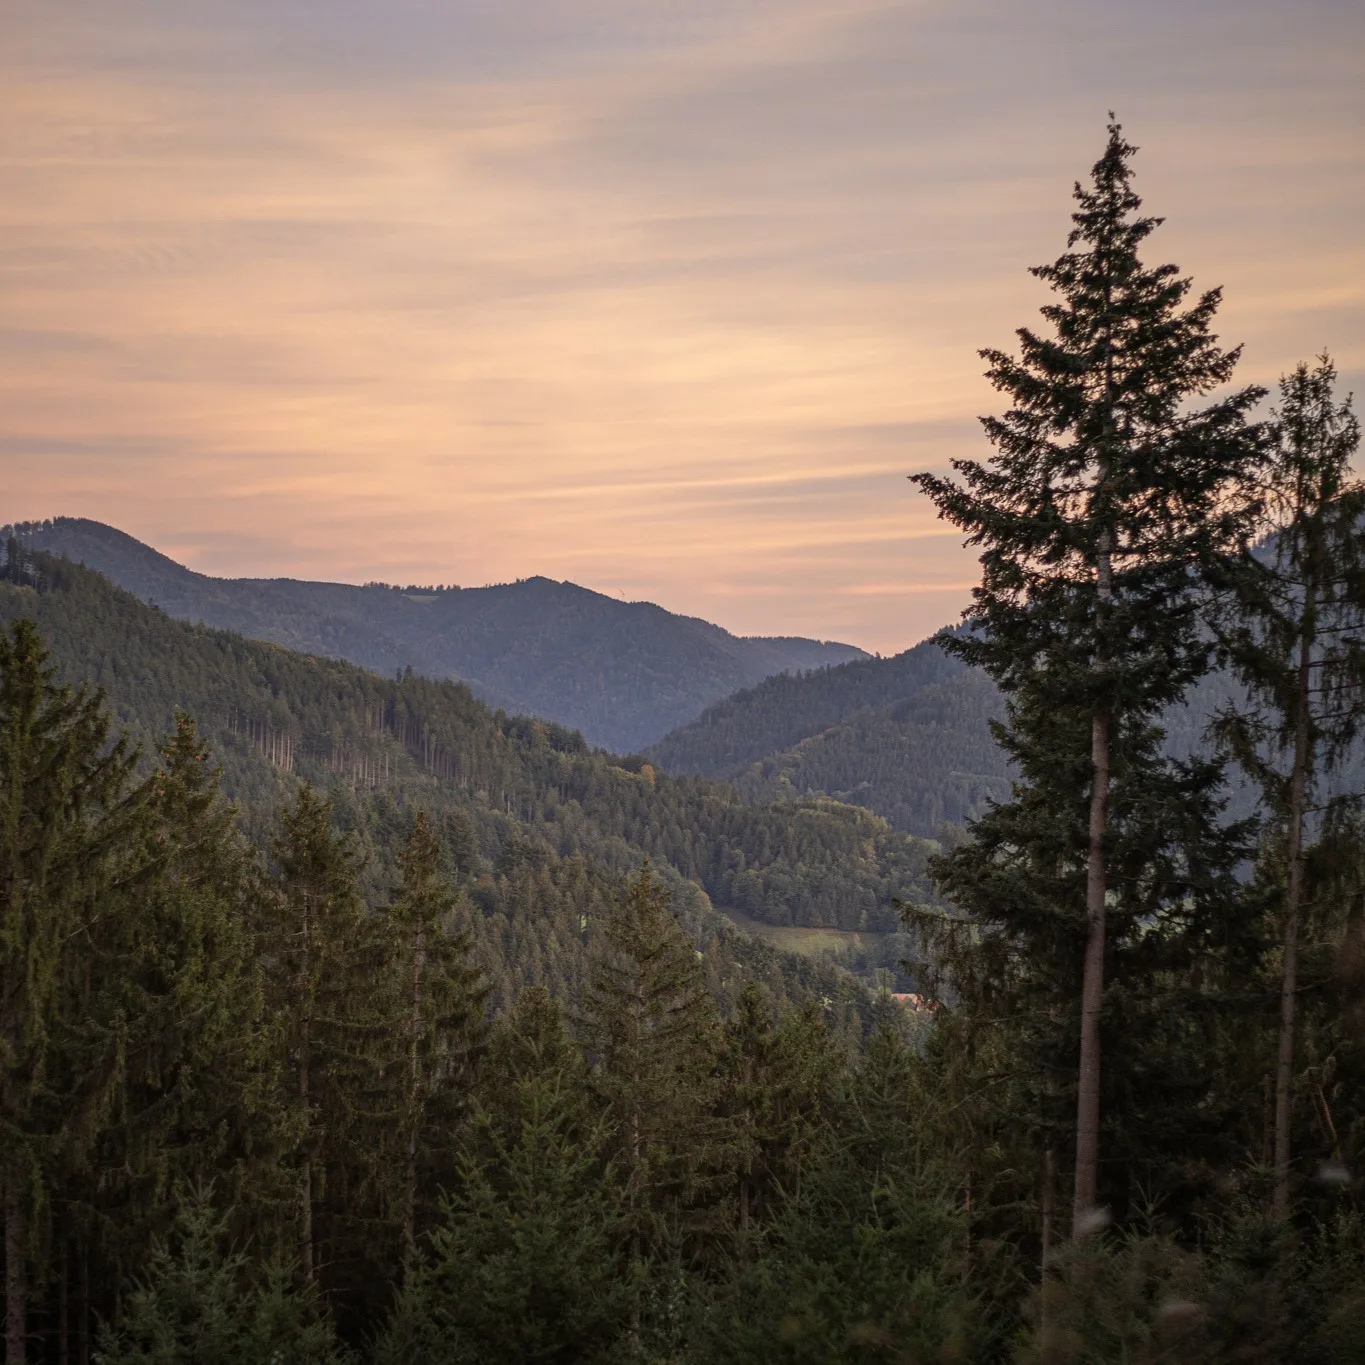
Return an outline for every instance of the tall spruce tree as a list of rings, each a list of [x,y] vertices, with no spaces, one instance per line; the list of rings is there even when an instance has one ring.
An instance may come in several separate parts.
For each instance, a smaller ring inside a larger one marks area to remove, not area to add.
[[[454,1365],[467,1362],[596,1362],[627,1358],[620,1350],[639,1288],[628,1267],[630,1225],[623,1190],[609,1159],[611,1122],[584,1085],[586,1069],[581,1051],[568,1035],[559,1007],[543,989],[531,988],[493,1028],[478,1084],[479,1111],[456,1139],[457,1166],[437,1224],[422,1240],[375,1356],[384,1365]]]
[[[943,637],[944,647],[992,675],[1007,697],[1007,720],[998,737],[1021,769],[1014,800],[994,813],[995,835],[956,852],[939,868],[945,884],[966,908],[1067,957],[1075,947],[1079,991],[1073,1223],[1084,1231],[1097,1204],[1101,1115],[1101,1025],[1115,911],[1129,941],[1138,922],[1178,908],[1205,876],[1191,864],[1189,830],[1212,849],[1211,771],[1181,773],[1158,756],[1156,719],[1208,669],[1210,654],[1191,581],[1199,567],[1228,544],[1240,524],[1240,485],[1258,456],[1245,417],[1263,391],[1247,387],[1201,409],[1189,402],[1230,380],[1239,351],[1222,349],[1211,329],[1221,295],[1215,288],[1188,303],[1190,284],[1173,265],[1145,266],[1139,250],[1161,220],[1141,215],[1129,165],[1135,151],[1114,122],[1088,185],[1077,184],[1067,253],[1034,271],[1059,297],[1041,310],[1051,335],[1019,329],[1020,355],[987,349],[988,377],[1012,402],[1005,414],[982,420],[996,452],[992,462],[954,461],[961,482],[925,473],[913,477],[945,518],[967,532],[967,544],[981,547],[982,581],[965,616],[969,630]],[[1028,864],[1028,887],[993,905],[1001,863]]]
[[[352,1063],[357,1042],[356,1013],[369,1011],[374,1003],[359,986],[354,966],[372,941],[357,883],[358,861],[348,837],[333,830],[331,804],[306,785],[283,818],[281,831],[271,847],[279,868],[276,896],[269,908],[263,940],[269,964],[267,1003],[285,1020],[286,1082],[299,1135],[297,1154],[297,1257],[305,1283],[314,1283],[319,1265],[318,1210],[329,1166],[336,1167],[348,1138],[348,1111],[357,1099]]]
[[[1337,402],[1335,366],[1325,354],[1314,369],[1303,363],[1282,380],[1274,427],[1277,439],[1265,482],[1267,547],[1247,543],[1227,580],[1232,602],[1220,638],[1227,657],[1249,692],[1252,703],[1227,714],[1224,727],[1245,767],[1259,781],[1283,855],[1284,875],[1279,923],[1281,942],[1280,1016],[1274,1084],[1273,1209],[1282,1218],[1289,1210],[1292,1151],[1292,1112],[1301,935],[1310,910],[1307,877],[1315,831],[1330,845],[1357,807],[1361,793],[1324,791],[1327,777],[1349,754],[1365,717],[1365,483],[1352,475],[1351,462],[1360,445],[1360,428],[1349,399]]]
[[[32,1215],[42,1207],[55,1169],[80,1161],[116,1099],[122,1076],[123,1039],[117,1028],[96,1033],[84,1027],[85,984],[96,935],[127,904],[122,889],[141,869],[149,785],[134,781],[135,753],[122,739],[110,744],[109,719],[100,693],[58,685],[35,626],[21,619],[0,640],[0,1181],[3,1185],[7,1365],[22,1365],[26,1358],[30,1252],[36,1240]]]
[[[471,1060],[481,1040],[483,1008],[488,989],[469,960],[470,938],[450,921],[458,896],[443,874],[441,845],[425,813],[419,811],[399,859],[402,882],[389,911],[390,963],[400,1015],[395,1035],[403,1041],[402,1098],[399,1105],[403,1176],[399,1199],[404,1251],[409,1257],[415,1248],[419,1182],[424,1157],[433,1143],[433,1130],[446,1133],[458,1118]]]
[[[330,1323],[320,1311],[315,1288],[294,1285],[285,1261],[259,1262],[248,1247],[228,1245],[230,1217],[216,1210],[209,1188],[179,1190],[172,1232],[154,1243],[145,1276],[133,1285],[116,1319],[103,1325],[97,1358],[101,1365],[244,1365],[248,1362],[289,1362],[293,1365],[339,1365],[351,1358],[337,1346]]]
[[[582,1029],[592,1062],[591,1085],[613,1128],[614,1157],[625,1189],[632,1253],[642,1266],[662,1245],[686,1235],[716,1193],[724,1164],[727,1126],[716,1115],[720,1026],[713,1000],[705,990],[698,956],[669,909],[668,889],[646,867],[602,918],[589,987],[582,1008]]]
[[[176,1182],[210,1183],[260,1230],[279,1198],[277,1163],[288,1122],[277,1101],[277,1068],[270,1027],[264,1025],[260,970],[250,932],[255,880],[246,846],[234,826],[235,809],[221,798],[218,775],[190,717],[181,714],[152,779],[147,826],[134,850],[144,873],[124,898],[127,905],[96,928],[83,976],[83,1016],[65,1051],[97,1054],[105,1037],[119,1036],[123,1074],[116,1101],[80,1162],[67,1161],[62,1186],[53,1198],[60,1331],[82,1345],[88,1338],[89,1309],[107,1307],[67,1293],[68,1266],[95,1263],[126,1273],[138,1270],[154,1237],[168,1231],[168,1194]]]

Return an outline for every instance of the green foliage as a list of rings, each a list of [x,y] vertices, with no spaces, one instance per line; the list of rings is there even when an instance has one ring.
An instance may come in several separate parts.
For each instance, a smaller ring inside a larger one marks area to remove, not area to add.
[[[720,1027],[714,1002],[706,990],[698,956],[669,912],[666,889],[645,868],[600,922],[591,978],[582,1006],[580,1028],[592,1065],[589,1083],[611,1125],[612,1154],[620,1168],[630,1220],[631,1251],[639,1259],[681,1232],[698,1227],[715,1195],[731,1134],[715,1113]]]
[[[171,1236],[153,1249],[145,1274],[132,1289],[116,1321],[101,1331],[95,1358],[97,1365],[249,1365],[339,1365],[346,1358],[311,1292],[297,1289],[287,1268],[275,1261],[261,1266],[246,1248],[226,1245],[228,1217],[215,1211],[209,1191],[203,1190],[182,1195]]]
[[[1253,1209],[1239,1208],[1209,1228],[1205,1250],[1195,1251],[1152,1227],[1136,1227],[1109,1237],[1095,1237],[1064,1249],[1034,1302],[1030,1326],[1021,1334],[1016,1358],[1020,1365],[1103,1365],[1120,1360],[1140,1365],[1276,1365],[1291,1360],[1307,1365],[1338,1365],[1359,1359],[1365,1340],[1365,1298],[1359,1289],[1365,1249],[1359,1217],[1351,1214],[1325,1223],[1308,1241],[1296,1240],[1284,1225]]]
[[[702,1311],[696,1358],[718,1362],[966,1361],[978,1358],[987,1338],[967,1268],[968,1225],[949,1183],[919,1141],[914,1059],[892,1033],[877,1033],[862,1066],[845,1082],[832,1123],[825,1125],[755,1253],[740,1263]]]
[[[375,1355],[385,1365],[518,1361],[593,1362],[620,1358],[639,1288],[626,1251],[630,1225],[623,1191],[607,1156],[611,1138],[608,1121],[587,1104],[582,1063],[548,995],[529,991],[494,1035],[483,1092],[490,1107],[479,1111],[461,1144],[457,1178],[420,1257],[409,1267],[404,1289]]]
[[[21,621],[0,638],[0,1191],[3,1195],[7,1359],[22,1362],[28,1311],[27,1261],[36,1239],[34,1227],[65,1172],[83,1166],[116,1105],[129,1053],[125,1018],[94,995],[91,971],[134,908],[130,892],[148,868],[146,832],[150,786],[134,781],[135,756],[124,738],[109,743],[109,723],[100,694],[60,685],[33,624]]]
[[[513,884],[524,871],[555,883],[554,901],[580,876],[564,861],[582,857],[611,877],[632,873],[647,855],[662,877],[693,880],[720,906],[735,906],[766,921],[857,929],[894,929],[893,897],[930,898],[921,880],[928,850],[869,813],[824,800],[791,805],[748,804],[722,783],[662,777],[641,761],[623,767],[606,754],[588,754],[579,737],[541,722],[490,713],[464,686],[409,676],[390,682],[348,665],[299,655],[169,620],[75,565],[34,554],[39,587],[0,584],[0,620],[23,614],[39,622],[65,675],[104,684],[120,721],[149,748],[173,725],[177,710],[188,710],[221,759],[225,789],[242,807],[242,822],[255,843],[263,843],[300,777],[331,797],[340,823],[356,831],[358,850],[367,853],[367,891],[381,891],[395,875],[394,855],[410,824],[410,807],[427,809],[452,868],[475,883],[471,891],[486,916],[503,913],[525,893]],[[548,978],[521,974],[504,993],[501,983],[511,975],[498,935],[475,923],[467,925],[502,1007],[522,987]],[[567,960],[579,944],[577,921],[592,905],[567,905],[562,922],[543,926],[555,939],[551,984],[574,985]],[[490,871],[494,886],[479,890]]]
[[[932,838],[945,822],[959,823],[983,813],[988,800],[1008,794],[1009,765],[992,738],[989,721],[1000,713],[1000,696],[988,679],[945,653],[935,639],[891,658],[858,661],[795,676],[776,676],[709,707],[700,717],[651,746],[649,756],[668,771],[727,778],[753,799],[796,799],[823,795],[873,810],[897,829]]]
[[[437,1149],[459,1116],[460,1103],[474,1053],[482,1040],[483,1007],[488,993],[478,970],[469,964],[470,937],[453,926],[457,895],[443,876],[442,848],[423,811],[419,811],[399,858],[402,882],[388,910],[387,966],[395,1006],[391,1028],[393,1039],[401,1040],[400,1093],[394,1106],[395,1123],[381,1123],[381,1137],[396,1137],[399,1143],[389,1159],[405,1171],[398,1195],[405,1252],[410,1255],[415,1246],[419,1182],[429,1177]]]

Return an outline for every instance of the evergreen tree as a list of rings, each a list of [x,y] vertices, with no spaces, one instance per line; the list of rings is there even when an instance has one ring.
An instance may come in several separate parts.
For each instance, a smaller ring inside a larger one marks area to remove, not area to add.
[[[704,988],[698,956],[669,910],[667,890],[646,867],[600,921],[592,975],[582,1009],[582,1031],[592,1061],[591,1086],[612,1126],[612,1141],[629,1214],[631,1253],[641,1267],[675,1239],[712,1224],[709,1212],[729,1155],[727,1125],[715,1115],[720,1028],[714,1005]]]
[[[596,1363],[619,1358],[638,1289],[628,1263],[626,1240],[630,1228],[623,1191],[608,1158],[610,1123],[590,1102],[582,1057],[567,1035],[558,1010],[544,991],[525,991],[509,1016],[494,1029],[480,1089],[483,1106],[460,1141],[457,1170],[438,1222],[408,1273],[402,1294],[376,1353],[382,1365],[498,1365],[503,1361]]]
[[[923,1091],[917,1086],[915,1057],[895,1033],[885,1028],[875,1033],[857,1071],[845,1074],[829,1116],[790,1199],[763,1237],[760,1255],[739,1263],[730,1279],[705,1301],[697,1330],[697,1359],[711,1362],[806,1362],[974,1360],[990,1338],[969,1274],[967,1223],[947,1173],[923,1141]]]
[[[758,1226],[776,1216],[784,1200],[799,1190],[803,1170],[822,1131],[838,1061],[817,1006],[788,1011],[779,1019],[770,993],[753,983],[745,986],[725,1027],[720,1067],[722,1089],[721,1106],[733,1128],[731,1139],[735,1146],[738,1255],[747,1255]]]
[[[946,887],[966,907],[1048,952],[1060,945],[1079,979],[1073,1218],[1078,1231],[1089,1226],[1098,1197],[1102,1021],[1115,927],[1122,947],[1131,946],[1138,923],[1179,909],[1206,879],[1190,848],[1191,838],[1216,853],[1213,768],[1179,769],[1159,757],[1156,721],[1210,665],[1190,576],[1224,547],[1238,527],[1238,489],[1257,457],[1244,417],[1262,391],[1248,387],[1202,409],[1189,402],[1229,381],[1239,353],[1222,349],[1210,328],[1221,296],[1212,289],[1187,306],[1190,283],[1172,266],[1146,267],[1138,252],[1160,220],[1140,215],[1129,164],[1134,152],[1114,123],[1088,186],[1079,185],[1067,253],[1032,272],[1060,296],[1041,311],[1053,334],[1020,329],[1020,357],[988,349],[989,377],[1013,402],[1006,414],[983,421],[997,454],[992,462],[954,461],[962,482],[921,473],[914,479],[982,552],[982,582],[966,615],[969,631],[942,636],[945,648],[990,673],[1007,697],[1007,721],[999,737],[1022,771],[1014,801],[996,809],[993,835],[951,856],[940,869]],[[984,891],[1000,888],[991,863],[1021,862],[1025,885],[996,908]]]
[[[398,895],[389,908],[390,962],[402,1014],[394,1035],[404,1041],[402,1096],[398,1127],[403,1143],[403,1179],[400,1200],[404,1253],[409,1256],[415,1247],[419,1175],[434,1132],[447,1134],[458,1115],[472,1055],[479,1045],[486,988],[468,960],[471,939],[451,923],[457,895],[442,875],[442,849],[424,812],[419,812],[399,859],[402,877]]]
[[[333,831],[331,806],[305,784],[283,818],[282,829],[272,848],[279,870],[276,895],[268,907],[263,939],[269,962],[268,1002],[284,1022],[287,1085],[299,1137],[297,1152],[297,1258],[305,1283],[315,1282],[319,1264],[318,1205],[328,1187],[328,1174],[341,1168],[348,1148],[359,1136],[349,1123],[366,1080],[355,1076],[354,1060],[368,1033],[366,1017],[378,1003],[362,987],[357,965],[373,968],[372,937],[357,885],[357,860],[348,837]]]
[[[95,936],[125,908],[124,887],[141,872],[149,784],[134,782],[135,754],[123,739],[109,744],[109,722],[101,694],[57,685],[42,642],[32,624],[21,620],[0,641],[0,1181],[3,1185],[7,1365],[23,1365],[27,1347],[28,1261],[36,1238],[31,1216],[42,1207],[56,1168],[81,1161],[115,1101],[123,1073],[124,1039],[118,1026],[94,1030],[84,1018],[85,987]]]
[[[1285,871],[1280,919],[1282,953],[1278,1049],[1275,1076],[1273,1203],[1281,1218],[1289,1209],[1292,1144],[1291,1100],[1295,1069],[1301,934],[1311,907],[1306,895],[1313,826],[1330,844],[1356,806],[1362,793],[1322,791],[1325,779],[1349,756],[1365,711],[1365,483],[1352,475],[1351,462],[1360,445],[1360,427],[1349,400],[1335,400],[1335,367],[1325,354],[1313,370],[1304,363],[1282,380],[1274,430],[1278,438],[1265,479],[1267,550],[1247,544],[1228,581],[1233,609],[1220,634],[1224,651],[1254,701],[1224,717],[1224,733],[1231,735],[1244,765],[1260,783],[1274,831],[1283,844]]]
[[[168,1193],[177,1182],[215,1183],[240,1210],[250,1209],[254,1228],[267,1230],[281,1194],[276,1164],[289,1131],[276,1099],[278,1079],[271,1029],[264,1020],[260,969],[250,931],[256,889],[251,862],[192,720],[182,714],[153,777],[142,854],[146,870],[128,896],[124,912],[105,921],[93,938],[94,960],[86,964],[84,1019],[79,1033],[87,1040],[116,1032],[122,1037],[123,1075],[116,1101],[82,1162],[68,1167],[55,1209],[57,1238],[84,1265],[93,1250],[124,1273],[141,1265],[153,1235],[167,1231]],[[88,1305],[79,1302],[70,1313],[78,1341],[86,1338]],[[59,1257],[60,1297],[64,1299],[68,1256]]]
[[[259,1265],[246,1248],[226,1246],[228,1217],[215,1211],[209,1191],[200,1189],[181,1198],[171,1236],[155,1245],[145,1277],[132,1289],[116,1321],[101,1331],[96,1365],[245,1365],[249,1362],[287,1362],[291,1365],[340,1365],[344,1358],[312,1289],[299,1290],[287,1265],[277,1261]]]

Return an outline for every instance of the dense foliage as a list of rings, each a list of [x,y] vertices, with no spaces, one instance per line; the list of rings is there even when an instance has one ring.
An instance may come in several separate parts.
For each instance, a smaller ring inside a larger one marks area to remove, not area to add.
[[[672,733],[646,751],[665,771],[727,778],[753,800],[792,800],[818,793],[873,810],[899,829],[923,837],[934,837],[945,823],[961,825],[1008,793],[1009,762],[992,738],[989,721],[1000,713],[1000,695],[987,678],[946,654],[936,638],[892,658],[860,661],[790,676],[774,677],[709,707],[698,719]]]
[[[407,805],[427,806],[454,864],[476,875],[472,892],[486,916],[503,921],[502,935],[523,933],[518,909],[539,900],[545,921],[536,933],[578,939],[578,916],[592,913],[592,868],[625,873],[647,856],[666,877],[691,880],[715,902],[771,923],[886,930],[897,925],[893,899],[928,897],[921,879],[929,845],[896,833],[866,811],[829,801],[769,805],[748,803],[722,782],[664,777],[644,761],[590,752],[580,735],[550,724],[491,712],[460,684],[433,682],[407,672],[389,681],[342,662],[316,659],[170,619],[77,565],[34,553],[23,557],[29,582],[0,584],[0,620],[26,614],[38,622],[63,674],[105,687],[118,718],[146,748],[172,727],[178,707],[190,711],[221,753],[227,793],[241,803],[254,838],[265,840],[269,819],[300,776],[332,794],[340,818],[365,846],[372,878],[393,878],[393,834]],[[696,896],[698,934],[726,932]],[[561,956],[569,950],[562,941],[541,951]]]

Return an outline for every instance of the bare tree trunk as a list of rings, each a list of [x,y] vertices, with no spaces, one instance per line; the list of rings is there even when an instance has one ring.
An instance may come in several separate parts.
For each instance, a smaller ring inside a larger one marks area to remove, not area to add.
[[[1106,928],[1107,875],[1104,845],[1107,826],[1110,779],[1110,714],[1102,707],[1092,717],[1092,778],[1089,811],[1086,901],[1087,934],[1083,962],[1073,1204],[1073,1237],[1082,1237],[1092,1226],[1098,1188],[1101,1058],[1100,1023],[1103,1002]],[[1100,536],[1098,560],[1098,613],[1102,616],[1112,595],[1111,536],[1106,532]],[[1095,673],[1103,674],[1106,662],[1102,655],[1096,659]]]
[[[69,1290],[69,1244],[67,1236],[63,1233],[59,1247],[59,1279],[57,1335],[58,1365],[69,1365],[70,1361]]]
[[[403,1238],[406,1253],[410,1259],[415,1253],[415,1211],[417,1176],[417,1157],[422,1101],[419,1048],[423,997],[422,992],[426,952],[425,926],[419,922],[415,931],[409,1036],[410,1087],[409,1096],[409,1124]]]
[[[1044,1151],[1043,1182],[1040,1201],[1041,1213],[1041,1245],[1040,1268],[1045,1282],[1051,1266],[1052,1248],[1055,1236],[1056,1150],[1050,1141]]]
[[[77,1286],[75,1320],[75,1349],[76,1365],[90,1365],[90,1291],[89,1234],[88,1227],[79,1231],[77,1259]]]
[[[1309,729],[1313,596],[1310,589],[1305,605],[1299,652],[1293,762],[1288,819],[1288,860],[1283,949],[1280,1022],[1275,1084],[1274,1149],[1272,1208],[1275,1217],[1284,1218],[1289,1212],[1293,1080],[1297,1002],[1298,943],[1302,913],[1303,887],[1303,841],[1308,772],[1312,759]]]
[[[311,924],[307,893],[305,893],[302,944],[301,984],[306,992],[300,1042],[298,1069],[298,1090],[304,1121],[304,1153],[301,1173],[299,1247],[301,1267],[305,1283],[312,1285],[315,1277],[313,1218],[312,1125],[310,1110],[311,1023],[312,997],[310,941]]]
[[[24,1365],[26,1354],[27,1328],[27,1233],[24,1194],[21,1183],[11,1171],[4,1184],[5,1304],[6,1311],[5,1365]]]
[[[1103,842],[1107,821],[1109,777],[1109,717],[1101,712],[1094,717],[1092,729],[1092,788],[1090,806],[1087,887],[1087,935],[1083,965],[1077,1107],[1073,1221],[1073,1236],[1082,1236],[1088,1228],[1097,1198],[1101,1060],[1100,1019],[1103,1001],[1107,887]]]
[[[1045,1350],[1051,1350],[1052,1299],[1053,1293],[1051,1286],[1052,1250],[1055,1237],[1055,1214],[1057,1163],[1056,1149],[1049,1140],[1044,1152],[1043,1180],[1040,1203],[1041,1211],[1041,1233],[1039,1309],[1038,1324],[1040,1338]]]

